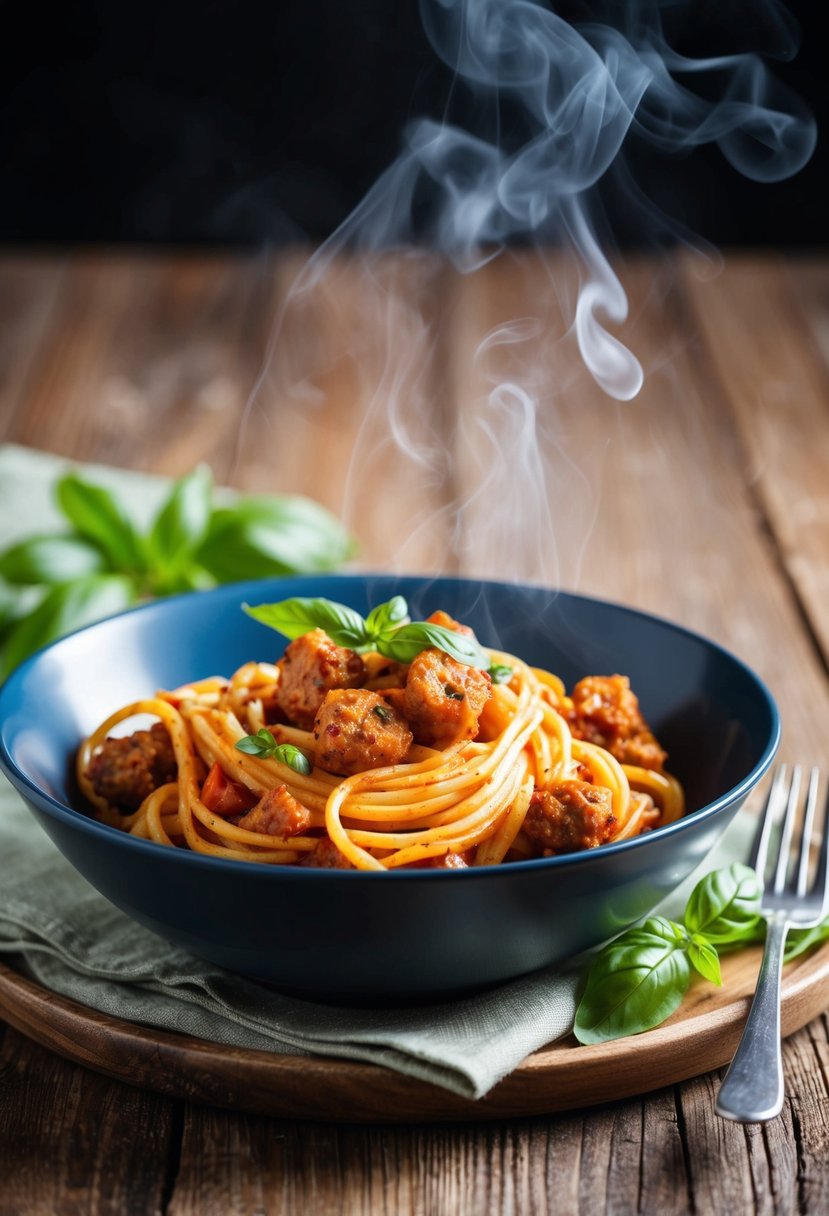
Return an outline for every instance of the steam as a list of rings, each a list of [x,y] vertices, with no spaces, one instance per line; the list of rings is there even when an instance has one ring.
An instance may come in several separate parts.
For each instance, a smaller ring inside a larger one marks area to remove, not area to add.
[[[583,359],[603,390],[622,401],[634,397],[642,385],[642,371],[634,356],[608,332],[605,322],[624,322],[627,310],[623,287],[599,247],[590,220],[590,193],[618,157],[629,134],[673,155],[713,142],[736,170],[759,182],[779,181],[797,172],[810,158],[816,142],[816,126],[801,102],[771,77],[759,55],[746,53],[694,60],[673,52],[663,39],[659,3],[615,6],[628,13],[629,35],[607,25],[588,24],[577,30],[548,9],[529,0],[421,0],[421,16],[432,46],[462,82],[492,106],[508,100],[523,118],[523,135],[513,148],[497,130],[489,140],[447,122],[420,119],[408,128],[402,154],[320,252],[315,270],[346,243],[377,251],[420,242],[447,254],[461,270],[471,271],[496,255],[507,241],[531,238],[569,248],[583,267],[584,281],[576,312],[575,331]],[[692,81],[710,93],[711,79],[721,82],[713,101],[680,81]],[[784,55],[794,52],[790,30],[782,29]],[[426,186],[426,221],[416,216]]]
[[[614,330],[624,325],[628,308],[625,290],[599,242],[596,225],[601,216],[597,186],[610,170],[625,182],[626,197],[642,209],[643,223],[678,234],[678,228],[642,196],[625,162],[624,144],[635,141],[658,155],[678,156],[704,144],[715,144],[731,167],[758,182],[775,182],[797,172],[808,161],[816,142],[815,124],[803,104],[770,75],[759,53],[747,52],[693,59],[672,50],[662,28],[662,12],[677,6],[652,0],[610,5],[615,23],[569,24],[543,4],[525,0],[421,0],[422,22],[435,53],[455,72],[455,82],[443,121],[423,117],[407,126],[400,154],[337,231],[315,253],[297,276],[285,308],[289,311],[316,297],[350,251],[359,251],[365,270],[360,290],[367,331],[386,334],[386,347],[376,367],[360,366],[360,375],[374,375],[374,387],[363,386],[363,432],[375,460],[385,443],[405,452],[418,476],[433,485],[452,479],[451,461],[437,439],[421,371],[433,335],[416,298],[401,295],[382,265],[385,252],[400,251],[422,262],[421,282],[429,280],[440,260],[448,259],[460,273],[472,273],[517,242],[556,252],[556,266],[569,259],[579,283],[569,301],[570,331],[555,340],[576,340],[582,361],[604,393],[622,402],[634,399],[644,381],[640,362]],[[474,418],[460,425],[477,456],[478,483],[453,487],[446,508],[458,560],[477,502],[502,487],[508,471],[521,468],[533,538],[550,534],[548,471],[539,456],[543,427],[539,386],[525,369],[519,378],[495,374]],[[308,385],[320,381],[310,369],[291,381],[274,355],[282,340],[284,317],[272,341],[270,372],[263,378],[280,400],[308,406]],[[771,0],[749,6],[754,27],[762,14],[771,42],[766,51],[788,59],[797,49],[793,25]],[[517,555],[513,528],[499,542],[514,572],[557,580],[557,558],[539,558],[537,538]],[[525,339],[507,324],[481,338],[470,360],[480,368],[500,348]],[[476,130],[453,121],[453,104],[463,91],[475,99]],[[367,467],[352,463],[346,496],[350,498]],[[412,537],[422,536],[430,521],[420,517],[414,504]],[[550,289],[568,297],[570,285],[554,282]]]

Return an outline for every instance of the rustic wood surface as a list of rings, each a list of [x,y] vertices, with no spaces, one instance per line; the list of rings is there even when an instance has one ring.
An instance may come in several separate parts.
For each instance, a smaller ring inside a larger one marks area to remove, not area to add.
[[[784,715],[783,758],[825,764],[829,723],[829,260],[728,255],[720,272],[690,255],[619,266],[630,301],[629,319],[618,332],[642,360],[647,379],[638,399],[618,405],[596,388],[582,366],[569,329],[574,273],[529,253],[502,258],[466,279],[425,258],[338,263],[318,282],[302,277],[300,254],[252,258],[112,255],[7,256],[0,260],[0,438],[78,458],[177,475],[206,459],[219,479],[246,489],[307,492],[341,513],[359,538],[361,566],[539,579],[657,611],[714,637],[750,662],[771,685]],[[579,1111],[483,1124],[339,1126],[241,1114],[157,1095],[66,1062],[7,1025],[0,1034],[0,1213],[481,1213],[825,1213],[829,1208],[829,1026],[823,1014],[785,1042],[786,1104],[779,1120],[745,1128],[714,1117],[716,1071],[650,1094]]]
[[[569,1110],[648,1093],[729,1064],[741,1036],[760,965],[761,949],[757,946],[722,957],[722,987],[698,981],[692,984],[679,1009],[662,1025],[645,1035],[584,1047],[569,1035],[536,1051],[478,1101],[375,1065],[349,1060],[284,1055],[225,1046],[122,1021],[52,993],[0,961],[0,1018],[58,1054],[113,1078],[162,1094],[254,1114],[355,1123],[488,1121]],[[791,1035],[822,1013],[829,1002],[829,942],[786,966],[782,989],[781,1016],[783,1036]]]

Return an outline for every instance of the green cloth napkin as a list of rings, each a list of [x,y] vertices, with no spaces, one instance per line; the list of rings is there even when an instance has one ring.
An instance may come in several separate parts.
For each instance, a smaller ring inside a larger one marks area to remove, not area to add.
[[[49,989],[112,1016],[224,1044],[291,1054],[318,1054],[373,1062],[477,1099],[533,1051],[570,1031],[575,1010],[578,970],[575,966],[538,972],[471,998],[408,1010],[340,1008],[285,997],[189,955],[131,921],[78,875],[29,815],[13,787],[0,778],[0,951],[21,957],[28,972]],[[9,445],[0,449],[0,544],[53,525],[57,518],[48,496],[53,478],[68,462]],[[165,492],[165,480],[85,465],[84,473],[115,489],[140,518],[146,518]],[[745,856],[745,830],[738,820],[716,852],[662,909],[669,915],[681,909],[692,886],[703,871]]]

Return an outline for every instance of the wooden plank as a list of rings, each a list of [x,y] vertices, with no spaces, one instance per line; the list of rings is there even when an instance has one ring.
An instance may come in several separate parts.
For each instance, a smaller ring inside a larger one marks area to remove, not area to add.
[[[142,1216],[161,1211],[169,1154],[176,1149],[171,1140],[173,1104],[149,1093],[112,1082],[79,1067],[68,1064],[9,1029],[0,1043],[0,1209],[3,1216],[75,1216],[79,1212],[116,1216]]]
[[[694,261],[682,262],[682,282],[705,342],[705,353],[737,425],[748,460],[748,476],[793,585],[821,648],[824,663],[829,665],[829,395],[829,359],[813,335],[825,335],[825,296],[820,293],[820,266],[811,281],[812,307],[804,309],[803,295],[779,257],[730,257],[720,278],[705,283],[696,273]],[[829,276],[829,263],[823,260],[823,284]],[[811,329],[804,313],[812,315]]]
[[[796,602],[780,574],[778,552],[764,533],[753,492],[746,485],[743,435],[734,428],[711,361],[705,361],[682,291],[672,283],[672,267],[632,261],[621,274],[631,302],[631,319],[619,333],[641,359],[647,375],[640,397],[626,403],[614,403],[592,382],[564,325],[559,299],[550,285],[550,270],[529,255],[514,275],[508,263],[492,263],[479,281],[459,284],[455,309],[461,314],[457,341],[449,335],[457,416],[473,419],[492,383],[518,383],[532,399],[539,461],[534,465],[522,456],[526,443],[513,441],[509,424],[521,414],[508,411],[498,433],[506,458],[485,502],[467,514],[463,569],[468,573],[557,581],[560,586],[637,606],[680,622],[721,642],[751,664],[773,689],[786,722],[783,755],[810,763],[822,760],[829,721],[829,691]],[[535,330],[525,323],[526,340],[492,347],[484,371],[474,356],[487,334],[507,329],[514,317],[536,318]],[[458,482],[472,502],[481,456],[462,443],[455,450]],[[733,335],[722,332],[722,350],[733,345]],[[705,342],[716,345],[719,333],[712,326]],[[809,553],[810,569],[818,564],[818,553]]]
[[[805,324],[809,335],[818,348],[823,365],[829,367],[829,257],[824,253],[819,256],[799,257],[786,256],[785,262],[782,258],[777,262],[780,272],[788,282],[789,289],[797,305],[797,315]]]
[[[438,263],[426,257],[339,258],[316,278],[299,255],[281,260],[277,276],[279,312],[262,376],[248,404],[241,430],[233,482],[263,492],[276,490],[308,494],[335,511],[357,539],[359,566],[404,572],[446,568],[448,448],[444,435],[434,337],[440,282]]]
[[[0,259],[0,440],[7,440],[16,414],[26,404],[30,379],[37,373],[46,335],[50,328],[59,323],[61,290],[66,278],[66,259],[39,255],[4,254]]]
[[[797,1171],[796,1182],[799,1210],[805,1212],[829,1212],[829,1026],[825,1014],[786,1043],[785,1060],[788,1101],[791,1107],[793,1132],[797,1151]]]
[[[360,566],[408,571],[445,568],[447,445],[441,436],[442,418],[433,362],[438,266],[427,258],[386,258],[367,264],[343,257],[312,287],[296,287],[305,262],[301,254],[286,254],[274,265],[265,259],[110,256],[86,255],[74,264],[62,305],[64,323],[55,329],[29,386],[26,407],[6,437],[73,457],[177,475],[206,460],[217,478],[253,492],[309,494],[337,513],[358,538]]]
[[[757,1124],[746,1130],[742,1125],[719,1119],[713,1114],[715,1095],[722,1078],[711,1073],[683,1086],[680,1093],[680,1107],[684,1125],[690,1176],[695,1210],[716,1216],[734,1212],[752,1212],[760,1216],[775,1216],[775,1208],[768,1163],[763,1150],[758,1153],[755,1146],[758,1136],[762,1144],[763,1129]]]
[[[123,1022],[46,991],[0,963],[0,1014],[41,1043],[112,1078],[147,1087],[166,1095],[260,1114],[352,1122],[487,1120],[548,1113],[635,1095],[728,1062],[736,1049],[759,968],[759,947],[722,958],[723,988],[700,982],[693,984],[679,1009],[665,1023],[648,1034],[592,1046],[579,1046],[568,1037],[532,1054],[482,1098],[475,1101],[393,1071],[354,1061],[247,1051]],[[829,945],[790,963],[783,978],[782,1033],[791,1035],[826,1007]]]
[[[257,261],[223,257],[151,256],[88,254],[76,258],[61,300],[61,324],[54,327],[40,353],[39,367],[29,382],[25,407],[6,438],[76,458],[179,475],[201,459],[209,461],[220,479],[232,462],[239,414],[258,371],[268,329],[269,277]]]

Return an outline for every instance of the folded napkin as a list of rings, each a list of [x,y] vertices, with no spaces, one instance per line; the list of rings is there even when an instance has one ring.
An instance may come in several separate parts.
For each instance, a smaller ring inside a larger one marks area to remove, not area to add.
[[[131,921],[99,895],[65,860],[27,812],[15,790],[0,777],[0,952],[20,956],[28,973],[47,988],[114,1017],[191,1035],[212,1042],[289,1054],[317,1054],[369,1061],[433,1083],[468,1097],[479,1098],[536,1049],[570,1031],[575,1013],[579,966],[543,970],[470,998],[407,1010],[341,1008],[286,997],[195,958]],[[52,526],[48,488],[64,461],[18,448],[0,448],[0,548],[24,531],[12,521],[25,519],[25,532]],[[137,507],[156,504],[164,490],[164,480],[89,468],[85,472],[114,488]],[[678,915],[693,884],[705,870],[745,856],[745,830],[738,820],[715,853],[661,910]]]

